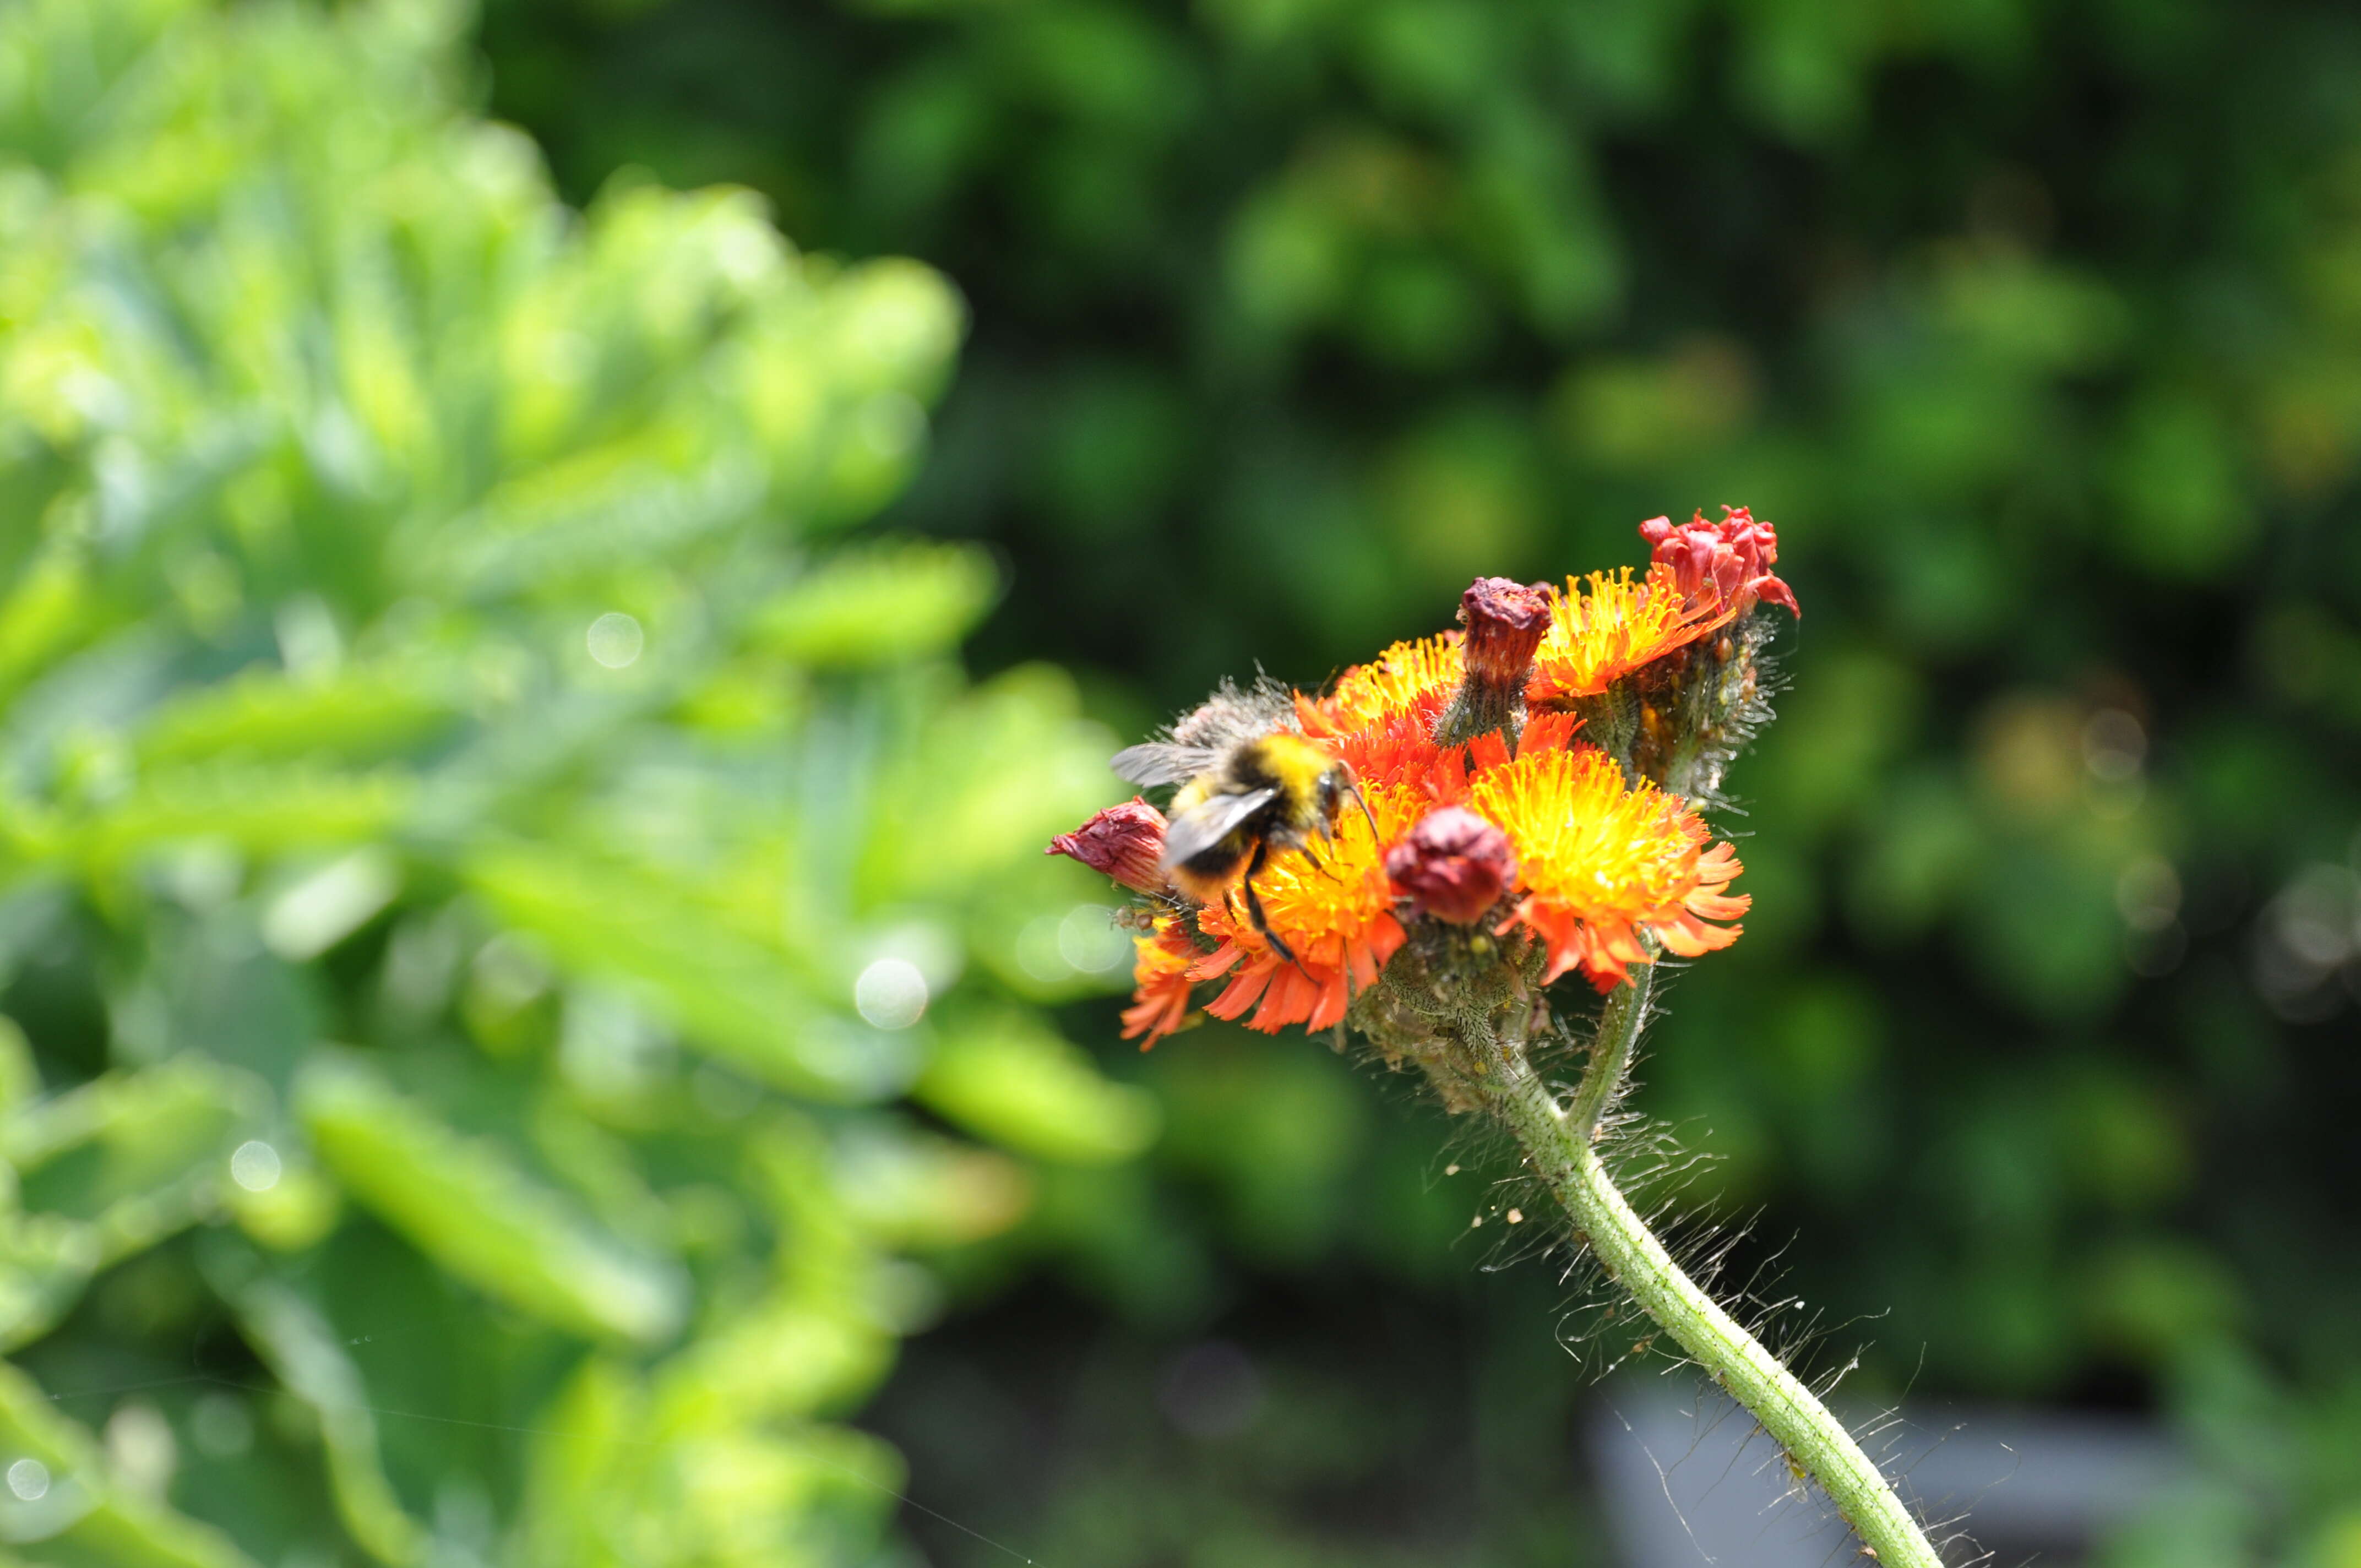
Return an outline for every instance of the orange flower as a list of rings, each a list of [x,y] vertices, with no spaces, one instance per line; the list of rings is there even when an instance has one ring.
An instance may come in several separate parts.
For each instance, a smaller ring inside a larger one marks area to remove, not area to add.
[[[1312,845],[1324,871],[1315,871],[1299,850],[1275,855],[1255,882],[1269,926],[1296,955],[1301,967],[1281,958],[1251,926],[1235,899],[1206,905],[1197,912],[1200,927],[1221,945],[1191,967],[1191,980],[1208,980],[1236,970],[1225,988],[1205,1009],[1213,1016],[1234,1019],[1255,1007],[1247,1026],[1271,1034],[1294,1022],[1317,1031],[1340,1023],[1352,996],[1374,982],[1381,967],[1407,938],[1391,907],[1392,894],[1383,866],[1383,851],[1424,813],[1424,798],[1413,789],[1364,784],[1363,792],[1378,828],[1377,838],[1358,811],[1348,809],[1339,817],[1334,837]]]
[[[1444,700],[1443,693],[1420,694],[1407,708],[1383,715],[1355,730],[1339,734],[1327,728],[1325,717],[1304,699],[1298,702],[1306,732],[1350,765],[1364,787],[1409,787],[1437,806],[1464,801],[1470,772],[1500,765],[1509,759],[1508,742],[1502,734],[1493,730],[1458,746],[1442,747],[1432,739],[1433,723]],[[1519,743],[1520,752],[1565,748],[1583,721],[1573,713],[1551,711],[1534,714],[1524,729]]]
[[[1136,938],[1135,1003],[1123,1013],[1123,1038],[1142,1037],[1141,1050],[1149,1049],[1159,1038],[1179,1030],[1187,1018],[1192,981],[1187,971],[1203,955],[1190,938],[1176,916],[1157,916],[1150,935]]]
[[[1455,759],[1455,751],[1438,747],[1431,735],[1434,718],[1446,694],[1431,692],[1417,696],[1406,708],[1386,713],[1347,730],[1335,729],[1324,713],[1303,704],[1304,732],[1349,765],[1364,788],[1405,785],[1423,785],[1446,759]]]
[[[1526,693],[1529,702],[1540,704],[1595,695],[1644,665],[1722,628],[1739,614],[1740,600],[1708,592],[1692,597],[1684,593],[1673,565],[1653,563],[1644,580],[1635,582],[1628,566],[1612,575],[1591,573],[1586,593],[1579,579],[1569,578],[1565,593],[1558,596],[1551,626],[1541,645]]]
[[[1572,745],[1576,732],[1581,728],[1582,720],[1572,713],[1554,712],[1540,712],[1532,715],[1524,727],[1519,740],[1518,754],[1522,756],[1546,751],[1562,751]]]
[[[1478,773],[1470,784],[1468,805],[1506,831],[1515,850],[1523,896],[1500,931],[1522,924],[1545,941],[1549,955],[1545,981],[1579,966],[1601,991],[1627,979],[1630,963],[1652,961],[1642,934],[1675,954],[1694,956],[1730,945],[1740,929],[1708,923],[1741,916],[1751,901],[1721,891],[1741,870],[1729,844],[1714,844],[1698,816],[1647,781],[1628,788],[1615,762],[1595,747],[1571,750],[1523,751],[1513,762]]]
[[[1392,644],[1368,664],[1348,668],[1339,678],[1333,693],[1316,703],[1334,733],[1347,733],[1390,714],[1407,711],[1432,696],[1437,707],[1459,685],[1465,674],[1462,634],[1453,630],[1434,637]]]
[[[1508,765],[1511,755],[1507,737],[1499,731],[1488,731],[1460,746],[1444,751],[1422,781],[1430,797],[1440,804],[1456,804],[1466,801],[1470,778]],[[1584,720],[1568,711],[1545,711],[1532,715],[1518,740],[1516,752],[1519,757],[1568,748]]]
[[[1395,645],[1369,665],[1347,669],[1332,696],[1323,698],[1297,694],[1297,718],[1303,732],[1348,764],[1364,788],[1409,784],[1425,780],[1447,753],[1433,740],[1433,725],[1459,676],[1458,643],[1453,637]]]

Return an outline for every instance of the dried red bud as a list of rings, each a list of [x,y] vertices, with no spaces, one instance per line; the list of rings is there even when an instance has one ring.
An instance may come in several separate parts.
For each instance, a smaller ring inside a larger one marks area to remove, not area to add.
[[[1672,566],[1683,595],[1692,599],[1703,598],[1719,602],[1736,600],[1741,614],[1759,598],[1779,605],[1800,618],[1800,609],[1790,587],[1770,570],[1778,558],[1775,531],[1770,523],[1755,521],[1747,508],[1725,509],[1723,519],[1710,523],[1697,512],[1688,524],[1677,526],[1663,516],[1641,523],[1640,535],[1651,544],[1654,561]]]
[[[1457,619],[1467,628],[1463,644],[1466,676],[1433,726],[1434,738],[1444,746],[1463,744],[1492,731],[1506,731],[1512,744],[1524,718],[1523,693],[1535,653],[1548,628],[1554,599],[1546,585],[1527,586],[1504,578],[1479,578],[1464,593]]]
[[[1100,811],[1073,832],[1055,837],[1044,853],[1070,856],[1137,892],[1154,894],[1164,890],[1168,881],[1159,868],[1165,843],[1167,821],[1159,811],[1137,796],[1132,801]]]
[[[1477,578],[1464,594],[1457,619],[1466,629],[1465,657],[1469,677],[1491,686],[1521,688],[1534,655],[1550,622],[1553,597],[1547,585],[1524,585],[1502,577]]]
[[[1446,806],[1430,813],[1386,853],[1385,869],[1395,888],[1424,912],[1448,922],[1466,926],[1481,918],[1514,883],[1517,864],[1508,837],[1500,828],[1465,807]]]

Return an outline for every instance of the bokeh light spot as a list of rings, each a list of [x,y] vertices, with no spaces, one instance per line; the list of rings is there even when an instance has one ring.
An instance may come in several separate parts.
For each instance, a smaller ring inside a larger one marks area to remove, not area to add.
[[[2095,779],[2111,784],[2125,782],[2138,774],[2146,757],[2147,743],[2145,729],[2133,714],[2119,708],[2104,708],[2089,718],[2081,732],[2081,746],[2085,766]]]
[[[1080,905],[1071,909],[1059,923],[1057,946],[1059,955],[1071,969],[1090,973],[1105,973],[1121,967],[1132,957],[1133,944],[1128,935],[1115,924],[1114,911],[1101,905]]]
[[[1159,1405],[1170,1421],[1182,1432],[1203,1441],[1228,1437],[1246,1430],[1259,1414],[1264,1397],[1263,1381],[1243,1349],[1225,1341],[1207,1341],[1182,1353],[1172,1364],[1160,1388]]]
[[[916,1024],[924,1013],[930,998],[926,978],[915,964],[899,958],[884,958],[870,964],[859,974],[854,990],[855,1006],[862,1018],[877,1028],[897,1031]]]
[[[1049,984],[1071,979],[1074,968],[1062,952],[1062,918],[1046,915],[1030,919],[1018,932],[1014,949],[1019,966],[1033,979]]]
[[[636,618],[620,612],[608,612],[592,622],[587,636],[588,651],[594,661],[608,669],[622,669],[633,663],[640,656],[644,644],[644,633]]]
[[[232,1178],[242,1189],[258,1193],[269,1190],[277,1185],[282,1174],[282,1161],[275,1147],[257,1139],[241,1144],[232,1155],[230,1165]]]
[[[2182,895],[2180,880],[2173,867],[2159,856],[2142,856],[2126,865],[2116,879],[2115,895],[2118,910],[2128,926],[2141,932],[2159,931],[2173,923],[2180,912]]]
[[[5,1476],[10,1492],[21,1501],[37,1501],[47,1495],[50,1484],[50,1475],[46,1465],[37,1459],[24,1458],[16,1461],[8,1467]]]

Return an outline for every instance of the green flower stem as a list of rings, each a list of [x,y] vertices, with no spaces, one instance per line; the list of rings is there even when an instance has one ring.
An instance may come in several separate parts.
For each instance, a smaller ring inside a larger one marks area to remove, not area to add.
[[[1885,1568],[1941,1568],[1940,1559],[1916,1520],[1861,1448],[1818,1398],[1678,1266],[1613,1182],[1594,1146],[1598,1124],[1618,1091],[1647,1010],[1647,983],[1643,981],[1612,992],[1582,1081],[1567,1104],[1535,1073],[1521,1043],[1502,1040],[1498,1066],[1488,1077],[1494,1113],[1511,1129],[1533,1171],[1549,1186],[1607,1271],[1718,1385],[1743,1405],[1833,1500],[1841,1515]],[[1633,966],[1636,977],[1653,966]]]
[[[1631,965],[1630,983],[1618,986],[1609,994],[1583,1076],[1563,1116],[1564,1136],[1587,1144],[1596,1138],[1600,1121],[1620,1093],[1640,1034],[1644,1026],[1654,975],[1654,963]]]

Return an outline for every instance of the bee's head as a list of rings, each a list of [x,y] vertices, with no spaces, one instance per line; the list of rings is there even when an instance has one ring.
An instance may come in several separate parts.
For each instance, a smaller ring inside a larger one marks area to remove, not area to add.
[[[1333,826],[1341,810],[1344,800],[1348,796],[1359,805],[1365,817],[1368,817],[1373,840],[1380,838],[1376,822],[1359,788],[1357,777],[1349,764],[1340,760],[1323,773],[1317,784],[1317,801],[1323,821]]]
[[[1356,781],[1348,764],[1338,761],[1322,772],[1313,784],[1313,798],[1323,821],[1333,822],[1340,810],[1345,797],[1355,791]]]
[[[1313,784],[1313,800],[1319,819],[1323,823],[1333,823],[1340,808],[1344,788],[1336,770],[1333,768],[1322,773]]]

